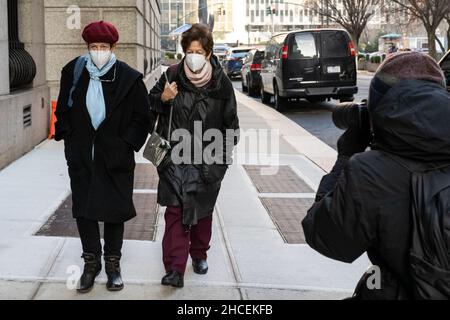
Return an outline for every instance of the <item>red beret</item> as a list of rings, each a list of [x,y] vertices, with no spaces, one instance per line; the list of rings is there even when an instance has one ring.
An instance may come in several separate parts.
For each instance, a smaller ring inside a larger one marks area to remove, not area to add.
[[[84,40],[88,43],[108,43],[113,44],[117,43],[119,39],[119,35],[118,31],[115,26],[110,23],[102,21],[97,21],[99,22],[94,22],[85,27],[82,36]]]

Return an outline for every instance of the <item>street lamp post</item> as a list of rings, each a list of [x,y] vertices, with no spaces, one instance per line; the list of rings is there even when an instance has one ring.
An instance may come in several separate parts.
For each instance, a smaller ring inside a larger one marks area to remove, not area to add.
[[[180,24],[180,4],[179,0],[177,0],[177,28],[179,28]]]
[[[275,12],[274,14],[274,1],[272,0],[271,3],[271,8],[270,6],[271,13],[271,17],[272,33],[272,37],[273,37],[275,33],[274,16]]]
[[[324,18],[322,13],[321,18],[321,24],[323,27],[324,23]],[[324,0],[321,0],[321,9],[323,12],[324,4]]]

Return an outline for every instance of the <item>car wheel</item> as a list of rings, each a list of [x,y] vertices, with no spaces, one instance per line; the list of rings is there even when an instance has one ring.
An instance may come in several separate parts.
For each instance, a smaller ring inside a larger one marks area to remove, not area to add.
[[[261,99],[262,103],[267,104],[269,104],[271,100],[271,95],[265,92],[264,90],[264,86],[262,84],[260,89],[261,93]]]
[[[242,77],[241,81],[242,85],[242,91],[244,92],[248,92],[248,88],[245,84],[244,82],[244,78]]]
[[[257,87],[255,90],[254,82],[251,82],[249,78],[250,77],[247,77],[248,91],[248,95],[251,97],[256,97],[257,95]]]
[[[352,94],[351,96],[343,96],[339,97],[339,99],[340,103],[351,102],[352,102],[356,99],[355,98]]]
[[[274,94],[275,102],[275,109],[280,112],[282,112],[286,111],[288,102],[288,99],[280,96],[279,93],[279,91],[277,85],[274,85],[274,90],[275,96]]]
[[[313,103],[322,103],[327,99],[324,97],[308,97],[307,100],[308,102]]]

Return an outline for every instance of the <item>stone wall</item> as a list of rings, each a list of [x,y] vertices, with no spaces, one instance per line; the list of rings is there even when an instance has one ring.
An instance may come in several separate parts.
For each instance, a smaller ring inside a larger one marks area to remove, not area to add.
[[[147,87],[152,87],[160,75],[160,22],[161,18],[159,0],[18,0],[19,37],[36,63],[37,73],[31,86],[10,93],[8,63],[0,63],[0,170],[32,149],[48,137],[52,101],[56,101],[59,91],[60,72],[63,66],[74,58],[86,52],[86,46],[81,37],[82,30],[88,23],[98,20],[109,21],[118,27],[121,37],[117,52],[118,58],[124,61],[144,74]],[[0,0],[0,59],[8,62],[8,33],[7,0]],[[74,13],[67,9],[75,4],[80,10],[80,26],[76,28],[68,28],[67,19]]]
[[[44,41],[44,0],[18,0],[18,9],[19,39],[24,43],[26,51],[30,53],[37,66],[37,73],[30,88],[10,92],[8,70],[8,63],[2,63],[0,67],[0,169],[31,150],[38,144],[47,138],[49,125],[50,103],[49,89],[46,83],[45,50]],[[0,0],[0,57],[4,62],[9,60],[8,42],[7,0]]]

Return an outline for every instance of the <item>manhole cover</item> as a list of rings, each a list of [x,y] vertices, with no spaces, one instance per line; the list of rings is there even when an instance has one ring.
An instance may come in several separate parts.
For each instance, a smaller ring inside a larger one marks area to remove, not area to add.
[[[260,199],[286,243],[293,244],[302,244],[306,243],[304,234],[301,222],[305,217],[309,208],[313,205],[314,201],[313,199],[294,198],[260,198]]]
[[[252,182],[260,194],[261,193],[314,193],[313,189],[294,172],[290,166],[271,167],[263,166],[257,166],[245,165],[244,167]],[[273,172],[275,174],[265,174]]]
[[[137,217],[125,223],[124,240],[154,241],[156,232],[157,220],[156,206],[157,196],[156,194],[133,194],[134,202],[137,213]],[[70,195],[57,210],[54,215],[52,215],[36,234],[38,236],[61,237],[69,237],[78,238],[79,236],[75,219],[72,216],[72,198]],[[100,223],[101,235],[103,239],[103,223]]]
[[[124,237],[125,240],[154,241],[156,233],[158,215],[156,211],[157,205],[157,194],[153,193],[158,184],[158,178],[156,169],[151,164],[137,164],[135,175],[135,189],[143,191],[133,195],[133,199],[137,214],[136,218],[126,223]],[[71,194],[61,205],[35,235],[39,236],[72,237],[79,238],[76,222],[72,216],[72,198]],[[101,235],[103,239],[103,224],[100,223]]]

